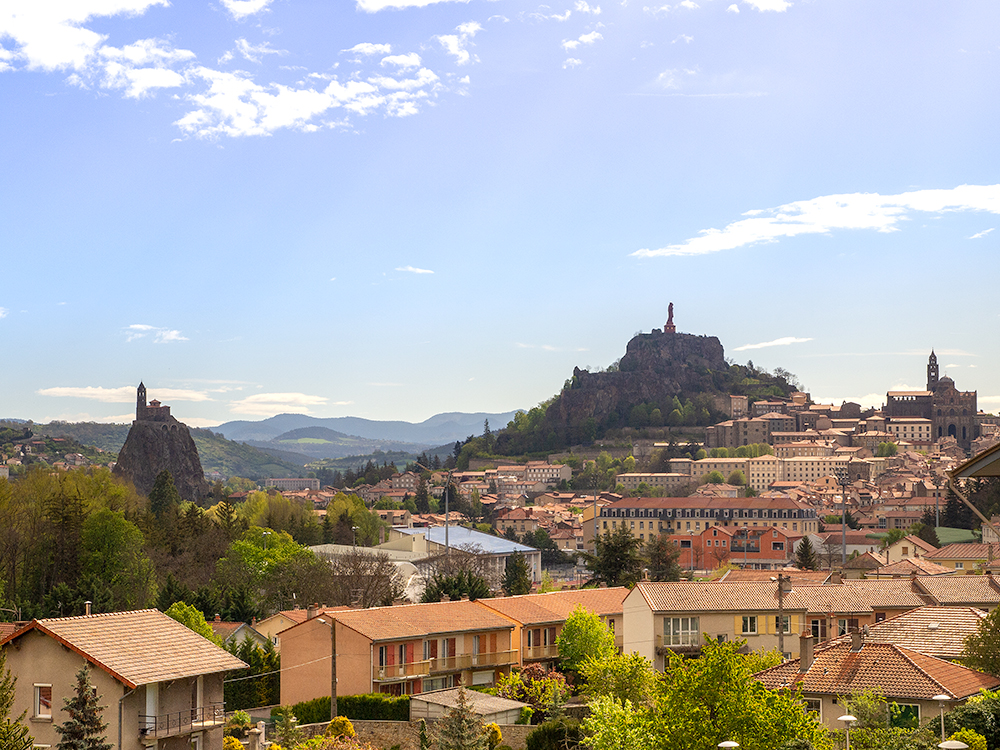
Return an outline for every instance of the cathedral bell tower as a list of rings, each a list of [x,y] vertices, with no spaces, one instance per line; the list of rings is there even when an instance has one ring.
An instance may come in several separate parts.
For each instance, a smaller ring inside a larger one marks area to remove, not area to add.
[[[936,355],[932,349],[927,366],[927,386],[926,390],[932,392],[936,390],[939,379],[939,367],[937,361]]]
[[[137,388],[137,396],[136,419],[142,419],[145,415],[145,411],[147,407],[147,391],[142,381]]]

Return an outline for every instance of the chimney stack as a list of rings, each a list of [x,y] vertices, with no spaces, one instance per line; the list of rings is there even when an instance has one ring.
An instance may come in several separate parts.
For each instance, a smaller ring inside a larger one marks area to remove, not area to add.
[[[216,613],[214,617],[214,622],[218,623],[221,622],[221,615],[217,613]]]
[[[842,574],[841,571],[831,572],[830,581],[831,584],[842,584],[843,582]]]
[[[310,604],[307,608],[307,620],[312,619],[317,616],[318,604]]]
[[[806,673],[812,665],[814,657],[814,646],[813,637],[811,631],[804,631],[800,636],[800,673]]]
[[[89,616],[90,615],[92,614],[92,602],[88,600],[84,602],[85,606],[85,614]]]
[[[857,652],[861,650],[863,645],[863,639],[861,631],[857,629],[851,631],[851,638],[852,644],[851,649],[853,652]]]

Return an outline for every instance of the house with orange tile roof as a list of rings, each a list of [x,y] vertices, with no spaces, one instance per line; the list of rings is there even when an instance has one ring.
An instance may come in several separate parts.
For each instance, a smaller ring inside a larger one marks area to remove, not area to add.
[[[76,673],[85,665],[90,665],[91,680],[105,709],[101,718],[108,724],[105,736],[121,750],[183,750],[221,747],[224,720],[223,681],[226,671],[245,668],[245,663],[156,609],[38,620],[34,620],[0,640],[11,673],[17,677],[12,714],[28,713],[26,720],[37,747],[55,747],[61,738],[54,728],[67,720],[63,701],[75,695]]]
[[[516,622],[471,600],[320,612],[281,633],[282,659],[281,703],[288,704],[330,695],[332,672],[331,655],[336,644],[337,695],[348,695],[380,692],[394,695],[413,694],[462,685],[491,685],[518,662],[518,650],[512,638]],[[336,631],[331,635],[331,622]]]
[[[871,574],[877,577],[885,576],[887,577],[916,575],[921,576],[952,575],[954,571],[936,563],[920,558],[909,558],[874,569]]]
[[[979,625],[987,616],[986,611],[973,607],[954,607],[924,606],[872,625],[863,630],[865,643],[890,643],[945,660],[961,660],[965,655],[964,643],[967,637],[978,632]],[[852,642],[849,634],[837,638],[834,642]]]
[[[501,597],[477,600],[478,604],[502,615],[516,623],[513,639],[519,650],[519,663],[523,665],[534,662],[554,663],[558,656],[556,641],[566,620],[578,605],[594,613],[616,634],[616,645],[621,649],[623,642],[623,601],[629,590],[624,587],[613,587],[558,591],[509,597]]]
[[[845,711],[838,703],[840,697],[877,689],[889,700],[904,709],[893,721],[905,721],[916,726],[937,715],[940,707],[934,696],[948,694],[951,707],[982,691],[1000,688],[1000,679],[896,644],[866,641],[861,632],[855,632],[849,642],[845,640],[813,648],[812,637],[803,634],[799,657],[759,673],[755,676],[767,689],[799,688],[808,708],[817,713],[820,721],[830,728],[842,728],[838,718]]]
[[[910,534],[898,540],[889,546],[885,551],[888,563],[893,563],[912,558],[923,558],[939,549],[932,544],[914,535]]]
[[[978,567],[983,567],[1000,558],[1000,544],[964,543],[957,543],[945,546],[924,555],[925,559],[955,570],[964,571],[974,571]]]

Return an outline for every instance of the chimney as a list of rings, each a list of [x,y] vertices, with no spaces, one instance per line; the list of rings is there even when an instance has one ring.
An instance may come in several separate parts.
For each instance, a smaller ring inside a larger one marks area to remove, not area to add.
[[[842,574],[839,570],[831,573],[830,580],[829,582],[832,584],[842,584],[843,582]]]
[[[814,643],[811,631],[804,631],[800,636],[800,673],[806,673],[812,665],[814,657]]]
[[[310,604],[307,608],[307,620],[312,619],[317,615],[318,604]]]
[[[852,644],[851,648],[852,652],[857,652],[861,650],[863,645],[862,633],[857,629],[851,631],[851,640]]]
[[[85,614],[89,616],[90,615],[92,614],[92,602],[88,600],[84,602],[85,606]]]
[[[214,622],[218,623],[221,622],[221,618],[220,614],[216,613],[214,617]]]

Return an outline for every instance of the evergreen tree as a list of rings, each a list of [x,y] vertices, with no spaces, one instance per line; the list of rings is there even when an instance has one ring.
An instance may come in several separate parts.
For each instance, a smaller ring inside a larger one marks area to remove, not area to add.
[[[642,558],[639,553],[642,542],[636,537],[623,524],[606,532],[595,540],[596,544],[596,554],[583,553],[585,564],[593,575],[587,583],[604,583],[609,587],[634,585],[641,577],[642,569]]]
[[[184,586],[177,582],[172,573],[168,573],[166,580],[157,597],[156,608],[164,612],[174,603],[180,601],[185,602],[191,597],[192,592]]]
[[[422,475],[419,480],[415,498],[415,503],[418,513],[425,514],[430,512],[429,496],[425,480]]]
[[[438,750],[487,750],[488,743],[481,717],[473,711],[471,704],[464,688],[460,688],[456,707],[450,710],[440,722],[438,732]]]
[[[100,718],[105,708],[99,704],[100,697],[91,683],[89,665],[85,665],[77,674],[75,697],[64,699],[64,709],[69,715],[69,719],[64,723],[54,728],[62,737],[57,746],[58,750],[112,750],[112,746],[106,742],[104,732],[108,726]]]
[[[681,576],[681,570],[678,560],[680,556],[680,548],[666,536],[651,535],[645,546],[643,553],[648,568],[650,581],[679,581]]]
[[[967,666],[995,675],[1000,675],[1000,607],[992,611],[989,616],[979,622],[977,632],[968,636],[965,641],[965,649],[966,657],[963,661]]]
[[[16,677],[5,667],[6,652],[0,649],[0,747],[4,750],[32,750],[33,742],[27,727],[22,722],[25,716],[26,711],[16,718],[10,717],[15,695]]]
[[[819,559],[811,543],[809,536],[804,536],[796,552],[795,563],[797,567],[803,570],[819,570]]]
[[[504,594],[508,596],[523,595],[530,593],[532,581],[529,567],[527,561],[521,553],[517,552],[506,559],[505,570],[501,585]]]
[[[154,485],[149,494],[150,509],[156,518],[160,518],[166,513],[180,505],[181,499],[171,474],[167,469],[159,473],[154,481]]]

